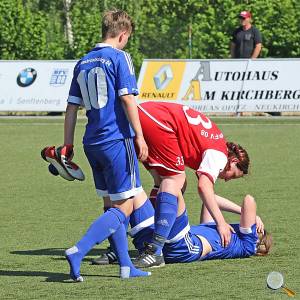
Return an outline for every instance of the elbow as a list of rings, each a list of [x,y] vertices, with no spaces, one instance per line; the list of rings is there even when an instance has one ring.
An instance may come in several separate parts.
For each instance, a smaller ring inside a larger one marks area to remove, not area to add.
[[[202,185],[198,184],[198,190],[199,194],[202,194],[204,191],[204,187]]]
[[[198,190],[199,194],[202,194],[205,190],[205,184],[203,179],[203,175],[200,175],[198,182]]]
[[[198,190],[199,194],[203,194],[209,191],[213,190],[213,185],[212,181],[205,175],[203,174],[201,175],[200,176],[198,182]]]

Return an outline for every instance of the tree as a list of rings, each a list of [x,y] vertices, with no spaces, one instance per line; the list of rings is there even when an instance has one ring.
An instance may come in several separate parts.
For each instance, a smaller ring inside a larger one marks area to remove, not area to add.
[[[43,59],[47,57],[46,36],[45,28],[46,24],[45,18],[43,12],[37,12],[36,14],[32,14],[30,10],[25,6],[23,4],[21,0],[2,0],[0,3],[1,27],[0,36],[0,55],[2,59]]]
[[[160,0],[64,0],[0,0],[0,58],[5,59],[77,59],[93,47],[101,38],[101,20],[104,10],[114,7],[126,10],[134,19],[136,26],[136,30],[125,49],[132,55],[135,66],[138,70],[144,58],[189,58],[189,27],[192,35],[192,58],[228,58],[231,35],[234,29],[238,24],[237,14],[243,10],[250,10],[254,18],[254,24],[262,31],[263,41],[262,57],[299,57],[300,53],[300,0],[271,0],[266,6],[266,0]]]

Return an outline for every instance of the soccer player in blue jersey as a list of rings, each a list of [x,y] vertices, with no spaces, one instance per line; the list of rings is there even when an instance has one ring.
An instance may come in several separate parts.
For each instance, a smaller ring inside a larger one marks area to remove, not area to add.
[[[227,199],[217,196],[216,197],[221,210],[225,210],[241,214],[240,220],[240,224],[231,224],[235,231],[231,235],[230,244],[226,247],[222,247],[222,242],[215,223],[212,217],[204,205],[202,208],[201,224],[196,226],[189,226],[188,219],[186,212],[185,206],[183,202],[178,216],[163,250],[165,260],[167,263],[190,262],[200,260],[222,259],[233,258],[244,258],[255,255],[268,255],[272,242],[272,236],[264,230],[262,221],[256,214],[256,204],[253,196],[247,195],[244,199],[241,208]]]
[[[268,255],[272,244],[272,236],[264,230],[264,225],[259,216],[256,215],[256,204],[254,198],[249,195],[246,196],[241,207],[227,199],[216,195],[216,200],[221,210],[235,213],[241,215],[239,224],[231,224],[235,231],[232,234],[230,243],[227,247],[223,247],[221,239],[213,219],[206,207],[202,206],[200,225],[190,226],[184,202],[182,195],[178,195],[178,210],[177,217],[166,242],[163,248],[163,255],[166,263],[183,263],[204,260],[232,258],[244,258],[255,255]],[[151,241],[154,229],[154,209],[151,205],[149,200],[145,196],[144,201],[141,197],[134,205],[139,206],[131,216],[131,229],[128,234],[133,238],[133,243],[142,255],[144,260],[143,267],[152,266],[153,262],[151,256],[144,256],[145,251],[151,250]]]
[[[221,210],[237,213],[241,215],[239,224],[231,224],[235,231],[232,234],[230,244],[226,247],[222,247],[222,242],[215,223],[207,208],[203,204],[201,214],[201,225],[190,226],[189,223],[184,201],[182,195],[178,196],[178,211],[176,220],[171,230],[163,249],[164,258],[166,263],[181,263],[215,259],[238,258],[243,258],[255,255],[267,255],[272,245],[272,236],[264,230],[264,226],[261,220],[256,214],[256,204],[254,198],[249,195],[246,196],[241,207],[227,199],[216,195],[216,200]],[[142,244],[146,242],[146,252],[151,241],[151,231],[147,227],[147,234],[142,233],[146,228],[141,229],[142,223],[138,226],[141,230],[135,229],[130,230],[133,237],[133,242],[138,249],[142,248]],[[152,265],[151,256],[146,257],[143,266]],[[153,232],[154,228],[153,223],[150,226]],[[149,220],[149,215],[144,218]]]
[[[147,276],[151,273],[139,270],[134,267],[128,254],[128,245],[124,223],[133,210],[133,202],[144,194],[140,180],[137,157],[142,161],[146,159],[148,154],[148,149],[143,136],[134,96],[138,94],[133,64],[129,54],[121,50],[125,47],[134,27],[134,23],[126,12],[119,10],[111,10],[104,14],[102,22],[102,34],[103,42],[98,44],[94,48],[78,61],[75,67],[69,94],[64,127],[64,146],[63,151],[68,158],[72,158],[74,135],[78,106],[85,106],[88,121],[83,139],[84,150],[92,170],[97,194],[105,199],[106,212],[91,225],[85,235],[72,247],[66,250],[65,254],[70,266],[70,277],[77,282],[84,281],[79,271],[82,260],[95,244],[100,243],[111,235],[111,242],[117,255],[120,266],[120,278]],[[135,143],[137,154],[134,147],[133,138]]]

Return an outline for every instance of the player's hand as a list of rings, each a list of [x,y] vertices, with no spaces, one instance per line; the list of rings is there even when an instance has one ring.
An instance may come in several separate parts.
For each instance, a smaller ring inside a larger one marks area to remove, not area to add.
[[[229,245],[231,238],[231,233],[233,233],[235,232],[233,228],[227,223],[225,222],[217,225],[217,229],[221,238],[222,243],[222,247],[227,247]]]
[[[138,159],[143,162],[144,161],[147,159],[148,155],[148,147],[145,141],[143,136],[136,136],[135,138],[135,142],[137,153]]]
[[[71,161],[73,159],[74,153],[74,146],[71,144],[66,144],[62,146],[61,145],[61,149],[60,151],[61,155],[63,155],[68,159],[66,160]]]
[[[264,233],[264,224],[260,217],[258,216],[256,216],[256,231],[259,233]]]

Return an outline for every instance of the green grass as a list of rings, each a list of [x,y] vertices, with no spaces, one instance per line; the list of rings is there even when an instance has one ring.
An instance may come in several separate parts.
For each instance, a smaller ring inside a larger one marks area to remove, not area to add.
[[[266,288],[266,277],[269,272],[275,270],[282,272],[285,277],[286,285],[299,293],[300,257],[299,227],[300,223],[299,181],[300,175],[300,118],[216,118],[215,120],[229,140],[237,141],[247,149],[250,155],[252,165],[251,174],[246,178],[225,183],[220,181],[215,187],[218,193],[240,203],[246,192],[254,195],[257,201],[259,214],[274,237],[274,247],[270,256],[244,259],[202,262],[198,263],[170,265],[160,269],[154,269],[150,278],[123,281],[118,278],[118,266],[90,266],[90,260],[106,248],[107,243],[97,246],[86,258],[82,265],[82,272],[86,281],[82,284],[71,284],[68,279],[68,266],[63,257],[64,249],[73,245],[81,236],[90,224],[102,212],[102,202],[96,196],[90,171],[81,146],[81,139],[84,129],[84,120],[80,120],[76,132],[75,160],[84,169],[87,179],[83,182],[68,182],[48,174],[47,165],[40,157],[41,147],[52,144],[59,145],[63,138],[63,120],[58,118],[48,119],[38,118],[26,119],[22,118],[12,119],[0,118],[1,171],[0,176],[0,299],[252,299],[281,299],[288,297],[281,292],[274,292]],[[185,196],[191,223],[198,223],[200,202],[197,194],[196,179],[192,171],[188,171],[188,188]],[[148,193],[152,183],[148,175],[141,167],[143,184]],[[227,221],[236,221],[239,217],[226,214]]]

